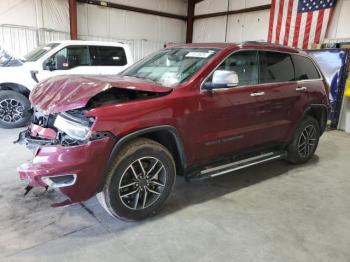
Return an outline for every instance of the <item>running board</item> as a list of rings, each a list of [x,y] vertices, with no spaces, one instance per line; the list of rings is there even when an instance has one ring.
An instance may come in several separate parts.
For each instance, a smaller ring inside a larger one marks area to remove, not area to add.
[[[202,170],[199,175],[188,177],[189,180],[201,180],[218,176],[222,175],[242,169],[252,166],[267,162],[284,158],[288,155],[285,151],[278,151],[276,152],[271,152],[255,156],[245,159],[218,166],[207,168]]]

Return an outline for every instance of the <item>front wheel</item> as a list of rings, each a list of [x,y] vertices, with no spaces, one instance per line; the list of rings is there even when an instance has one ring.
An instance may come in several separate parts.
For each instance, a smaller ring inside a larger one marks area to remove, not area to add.
[[[307,162],[313,155],[318,145],[320,134],[320,130],[318,121],[314,117],[306,116],[302,121],[296,130],[293,140],[287,149],[288,155],[287,161],[297,164],[301,164]]]
[[[175,170],[175,164],[172,156],[166,148],[153,140],[141,138],[134,141],[127,145],[117,156],[108,173],[104,189],[97,196],[98,200],[110,215],[121,219],[130,221],[143,219],[156,213],[162,206],[170,194],[175,182],[176,171]]]
[[[30,103],[27,97],[17,92],[9,90],[0,91],[0,127],[9,129],[12,128],[16,128],[25,126],[29,121],[32,115]]]

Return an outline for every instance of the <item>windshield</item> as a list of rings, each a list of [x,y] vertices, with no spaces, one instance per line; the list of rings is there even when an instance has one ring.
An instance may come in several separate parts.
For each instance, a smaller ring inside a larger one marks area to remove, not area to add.
[[[129,76],[151,80],[163,86],[172,87],[184,82],[188,80],[204,66],[218,51],[217,49],[197,48],[174,48],[170,49],[164,49],[142,60],[120,74],[124,76]]]
[[[59,43],[51,43],[44,46],[40,46],[30,52],[24,56],[25,60],[31,62],[37,61],[37,60],[52,49],[59,45]]]

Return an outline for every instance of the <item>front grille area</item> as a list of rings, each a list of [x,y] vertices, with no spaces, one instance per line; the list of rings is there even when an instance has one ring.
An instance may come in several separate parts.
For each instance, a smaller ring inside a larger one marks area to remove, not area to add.
[[[33,118],[32,123],[33,123],[42,127],[47,128],[51,128],[57,131],[57,130],[54,126],[54,122],[56,118],[57,115],[56,114],[52,115],[45,115],[42,113],[35,111],[33,115]]]

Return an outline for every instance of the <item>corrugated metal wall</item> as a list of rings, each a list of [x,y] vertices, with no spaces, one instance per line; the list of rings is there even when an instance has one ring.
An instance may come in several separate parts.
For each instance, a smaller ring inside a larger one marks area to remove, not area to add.
[[[163,47],[164,43],[169,42],[176,42],[180,43],[185,41],[185,36],[186,22],[181,20],[162,17],[144,14],[100,6],[78,3],[78,38],[85,40],[120,41],[129,44],[136,61],[154,51]],[[0,0],[0,45],[22,56],[37,46],[52,41],[69,39],[69,19],[68,0]],[[138,7],[152,9],[164,12],[171,12],[182,15],[186,15],[186,4],[185,0],[134,0],[130,2],[129,0],[108,0],[115,3],[137,6]]]
[[[31,27],[20,26],[12,25],[0,25],[0,43],[3,48],[10,50],[14,53],[18,55],[22,56],[30,51],[39,45],[41,45],[50,42],[50,41],[65,40],[70,38],[69,33],[46,29],[38,29]]]
[[[195,20],[194,27],[193,42],[238,42],[256,40],[261,40],[266,41],[269,21],[269,10],[261,10],[263,11],[258,11],[246,13],[242,13],[226,16],[221,16]],[[254,7],[261,5],[270,4],[271,0],[205,0],[196,4],[195,15],[199,15],[217,12],[221,12],[237,10]]]
[[[0,25],[0,44],[4,48],[13,52],[21,56],[25,55],[27,53],[39,45],[54,41],[71,39],[69,33],[42,28],[41,29],[37,29],[30,27],[11,25]],[[143,39],[133,39],[129,40],[125,39],[118,39],[84,35],[79,35],[79,39],[86,40],[107,41],[122,42],[129,45],[135,61],[139,60],[153,52],[163,48],[164,45],[164,41],[159,41]]]

